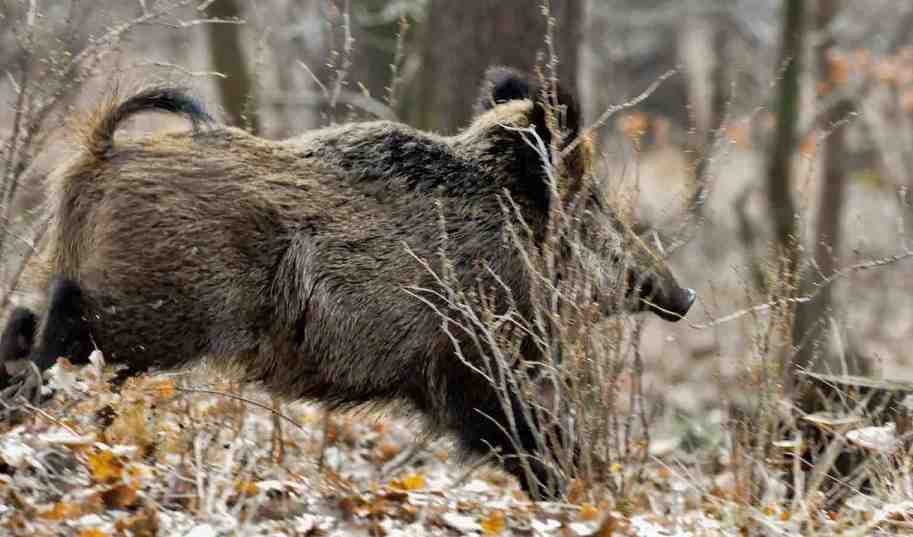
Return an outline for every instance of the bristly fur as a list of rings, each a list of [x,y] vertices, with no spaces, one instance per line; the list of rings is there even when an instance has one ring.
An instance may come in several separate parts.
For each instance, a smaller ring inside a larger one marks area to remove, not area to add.
[[[106,102],[85,124],[81,153],[50,176],[52,221],[37,272],[46,276],[41,288],[51,294],[30,357],[43,368],[63,353],[78,363],[96,343],[110,362],[126,363],[132,371],[178,367],[206,357],[287,398],[316,400],[338,408],[401,402],[422,413],[433,431],[453,433],[467,452],[477,454],[500,448],[528,491],[537,487],[526,481],[514,456],[518,446],[502,432],[508,419],[496,390],[459,359],[434,310],[403,289],[437,289],[436,279],[410,253],[433,264],[445,250],[457,287],[493,289],[492,303],[503,310],[510,303],[531,317],[530,276],[521,254],[509,244],[502,202],[506,192],[538,239],[547,225],[549,189],[541,156],[523,138],[529,128],[548,136],[542,105],[516,74],[493,78],[484,90],[493,104],[457,136],[442,137],[386,120],[318,129],[284,142],[269,141],[230,127],[113,140],[118,126],[128,117],[150,109],[184,115],[196,126],[213,121],[200,104],[180,89],[157,87]],[[617,307],[615,281],[605,276],[618,254],[607,239],[611,217],[596,195],[584,200],[595,230],[578,249],[593,271],[596,299],[609,314]],[[678,285],[667,269],[649,264],[641,272],[652,280],[650,299],[677,311]],[[589,174],[589,141],[584,139],[566,159],[570,190]],[[534,452],[533,426],[521,418],[519,398],[510,403],[518,419],[520,448]],[[484,367],[467,334],[456,334],[466,359]],[[558,103],[567,109],[573,134],[580,120],[571,100]],[[446,312],[449,304],[439,300],[433,305]],[[548,470],[536,468],[544,482]]]
[[[214,120],[199,101],[189,93],[186,88],[165,86],[154,86],[141,90],[125,100],[118,99],[116,89],[112,98],[105,104],[96,109],[93,118],[86,122],[81,143],[88,153],[99,159],[106,157],[113,147],[114,135],[119,125],[132,116],[143,112],[152,111],[182,115],[191,121],[193,127],[196,131],[200,126],[212,124]]]

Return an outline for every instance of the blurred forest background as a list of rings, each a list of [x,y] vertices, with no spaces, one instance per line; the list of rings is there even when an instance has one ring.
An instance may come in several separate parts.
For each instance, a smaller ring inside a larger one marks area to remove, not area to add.
[[[712,442],[730,406],[758,395],[751,388],[770,357],[793,366],[913,381],[913,208],[913,4],[900,0],[551,0],[551,21],[535,0],[187,0],[88,1],[0,0],[0,214],[6,231],[0,238],[3,308],[28,299],[10,291],[24,258],[42,232],[41,179],[68,154],[66,118],[96,102],[115,81],[125,86],[152,80],[175,80],[192,87],[223,121],[277,139],[335,122],[392,119],[442,133],[455,133],[469,122],[480,77],[489,65],[503,64],[531,71],[547,58],[546,35],[557,54],[559,76],[577,89],[588,125],[608,113],[608,120],[597,131],[602,175],[669,260],[681,283],[697,289],[700,299],[686,322],[673,325],[649,318],[642,334],[645,395],[655,409],[657,453],[690,443]],[[144,116],[132,124],[140,132],[160,128],[168,119]],[[786,344],[776,352],[770,352],[773,331]],[[658,82],[645,99],[618,108]]]

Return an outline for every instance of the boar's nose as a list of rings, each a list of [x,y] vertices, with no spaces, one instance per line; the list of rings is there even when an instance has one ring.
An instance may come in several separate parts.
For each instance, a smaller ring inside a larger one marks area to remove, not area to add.
[[[687,313],[695,301],[697,294],[693,289],[687,288],[675,288],[662,303],[657,303],[656,306],[650,306],[651,310],[663,319],[672,322],[680,321]]]

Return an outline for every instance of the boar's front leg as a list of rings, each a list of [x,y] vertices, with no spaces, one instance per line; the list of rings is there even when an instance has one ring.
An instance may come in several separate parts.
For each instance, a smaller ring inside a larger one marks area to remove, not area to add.
[[[555,500],[561,496],[564,483],[560,473],[545,461],[553,458],[541,453],[537,435],[543,435],[542,427],[534,419],[528,419],[523,407],[530,404],[514,393],[509,394],[509,401],[502,401],[495,389],[484,379],[466,369],[459,374],[451,375],[447,382],[447,406],[452,429],[456,434],[462,448],[472,454],[483,455],[496,451],[503,461],[505,469],[517,478],[522,488],[533,499]]]

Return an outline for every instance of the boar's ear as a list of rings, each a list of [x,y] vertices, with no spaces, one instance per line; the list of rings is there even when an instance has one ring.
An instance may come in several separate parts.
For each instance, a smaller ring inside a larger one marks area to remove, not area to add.
[[[495,66],[488,69],[483,80],[476,106],[476,113],[481,113],[491,109],[498,104],[506,103],[512,100],[532,99],[533,93],[529,81],[525,75],[515,69],[499,66]]]
[[[489,110],[495,106],[513,100],[529,99],[536,103],[532,113],[531,122],[535,127],[537,132],[547,146],[551,144],[551,134],[546,117],[548,99],[556,97],[558,107],[554,109],[560,115],[558,124],[562,130],[562,147],[575,138],[580,128],[580,110],[576,98],[564,85],[558,84],[554,96],[548,95],[539,82],[531,83],[529,78],[518,70],[505,67],[498,66],[489,68],[486,72],[476,106],[477,114]]]

